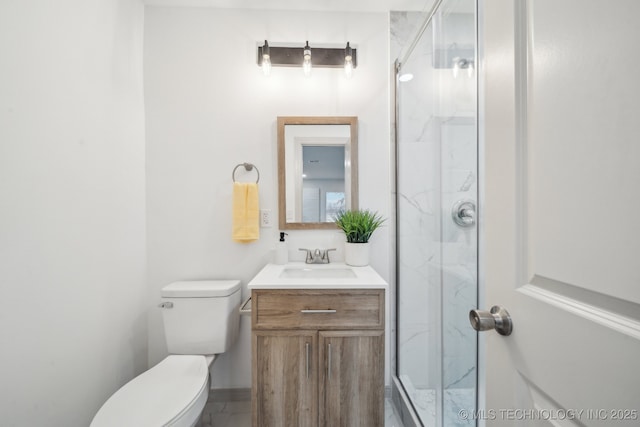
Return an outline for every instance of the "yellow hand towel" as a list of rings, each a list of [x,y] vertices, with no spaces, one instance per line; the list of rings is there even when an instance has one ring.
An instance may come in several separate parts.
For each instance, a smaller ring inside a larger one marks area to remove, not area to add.
[[[234,182],[232,205],[233,210],[232,215],[232,237],[234,241],[245,243],[256,241],[259,237],[259,210],[258,183],[244,183]]]

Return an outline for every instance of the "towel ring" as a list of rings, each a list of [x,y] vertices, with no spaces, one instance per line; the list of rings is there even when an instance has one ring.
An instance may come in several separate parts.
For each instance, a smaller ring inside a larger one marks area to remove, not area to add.
[[[258,183],[260,178],[260,174],[258,168],[254,165],[250,163],[241,163],[235,166],[232,173],[232,179],[234,183],[236,182],[235,178],[235,174],[237,169],[242,166],[244,167],[246,171],[250,171],[254,169],[254,167],[257,174],[256,184],[257,183]]]

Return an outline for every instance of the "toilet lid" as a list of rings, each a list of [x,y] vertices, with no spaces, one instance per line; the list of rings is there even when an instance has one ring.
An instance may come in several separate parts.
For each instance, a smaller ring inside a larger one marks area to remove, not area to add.
[[[198,281],[182,281],[174,282],[162,288],[161,295],[164,298],[188,298],[211,297],[225,297],[231,295],[239,290],[241,284],[240,280],[200,280]]]
[[[206,399],[197,399],[208,392],[208,366],[204,356],[196,355],[171,355],[155,366],[127,383],[108,399],[98,412],[91,423],[91,427],[135,426],[140,427],[146,426],[153,427],[164,426],[173,424],[191,409],[199,411],[203,408],[191,408],[200,400],[203,406]]]

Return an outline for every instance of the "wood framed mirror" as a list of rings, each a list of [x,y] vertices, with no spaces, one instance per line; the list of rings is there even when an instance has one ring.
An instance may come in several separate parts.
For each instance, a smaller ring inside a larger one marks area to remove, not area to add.
[[[277,117],[279,219],[279,229],[336,229],[333,216],[338,210],[358,209],[358,142],[357,117],[337,116],[333,117]]]

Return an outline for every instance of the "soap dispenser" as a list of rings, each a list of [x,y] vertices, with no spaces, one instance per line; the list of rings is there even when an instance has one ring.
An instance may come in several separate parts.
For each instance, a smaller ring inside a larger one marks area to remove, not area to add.
[[[275,263],[282,265],[288,263],[288,247],[285,241],[285,237],[284,236],[288,234],[284,232],[280,232],[280,238],[276,246],[276,256]]]

